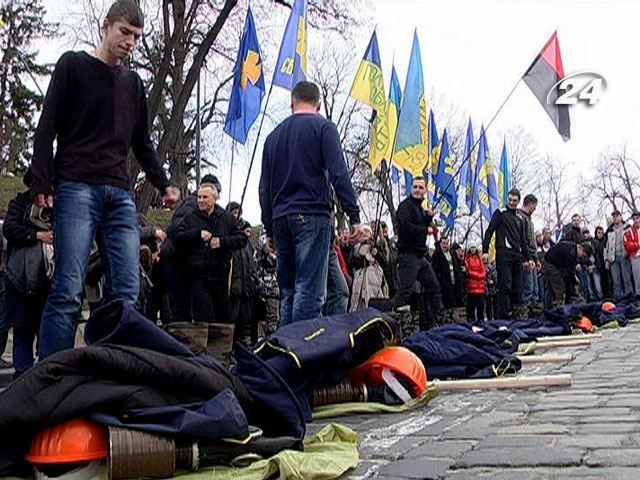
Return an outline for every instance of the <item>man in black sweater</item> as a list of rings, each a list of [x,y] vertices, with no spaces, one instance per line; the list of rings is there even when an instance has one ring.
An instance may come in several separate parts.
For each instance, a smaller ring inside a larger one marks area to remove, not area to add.
[[[592,253],[592,246],[588,243],[578,243],[568,240],[562,240],[551,248],[545,255],[544,272],[546,287],[545,308],[549,308],[561,305],[564,303],[565,296],[569,287],[565,281],[566,275],[575,275],[576,265],[580,262],[586,262]]]
[[[129,188],[126,159],[131,147],[149,181],[164,193],[165,205],[172,206],[179,197],[179,190],[170,186],[166,176],[156,159],[149,135],[146,96],[141,78],[124,66],[143,31],[143,13],[133,0],[119,0],[110,7],[102,27],[102,41],[93,52],[66,52],[56,63],[34,139],[32,196],[37,207],[55,207],[55,271],[51,292],[42,317],[39,352],[41,359],[63,349],[74,347],[75,321],[80,317],[82,287],[94,236],[98,242],[106,275],[105,300],[121,300],[128,304],[135,304],[139,291],[139,234],[136,210]],[[56,144],[55,157],[53,150],[54,140]]]
[[[496,233],[496,266],[498,281],[498,319],[510,319],[511,308],[520,304],[520,294],[522,283],[523,261],[527,262],[529,268],[533,269],[535,264],[530,255],[526,239],[525,227],[522,219],[518,214],[517,209],[520,198],[520,193],[518,189],[513,189],[508,192],[507,208],[503,210],[495,210],[485,234],[483,241],[483,261],[488,262],[488,252],[492,237]]]
[[[434,213],[432,209],[425,211],[422,205],[426,192],[426,183],[423,177],[416,176],[413,180],[411,197],[407,198],[400,203],[397,211],[398,233],[398,272],[399,282],[397,291],[392,300],[392,305],[397,307],[409,303],[416,279],[421,283],[424,315],[421,319],[420,329],[430,329],[435,323],[436,315],[443,309],[440,286],[431,264],[426,257],[428,252],[426,243],[427,231],[433,219]]]

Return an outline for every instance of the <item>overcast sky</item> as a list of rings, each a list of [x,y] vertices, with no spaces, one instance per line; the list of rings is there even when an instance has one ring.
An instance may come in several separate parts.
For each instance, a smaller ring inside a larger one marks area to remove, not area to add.
[[[502,139],[497,133],[521,123],[539,144],[542,154],[550,154],[570,164],[574,173],[588,169],[607,146],[627,143],[631,154],[637,156],[640,152],[640,95],[638,87],[640,68],[640,1],[585,1],[445,0],[433,1],[401,0],[369,0],[374,7],[373,22],[376,26],[387,88],[393,58],[402,86],[405,78],[413,32],[417,28],[421,49],[426,90],[442,94],[473,120],[477,135],[481,121],[486,124],[553,32],[557,28],[565,73],[586,70],[598,72],[606,79],[608,85],[597,105],[588,108],[583,106],[570,107],[572,139],[564,143],[541,106],[525,84],[521,83],[488,132],[488,138],[493,157],[497,160]],[[259,223],[260,213],[257,198],[259,160],[250,185],[245,210],[245,217],[253,223]],[[65,4],[59,0],[44,0],[52,18],[59,21],[65,12]],[[241,190],[247,166],[240,166],[234,173],[234,190]],[[360,32],[357,43],[358,58],[364,53],[370,32]],[[53,61],[61,52],[52,45],[43,48],[43,57]],[[228,171],[221,172],[224,189],[228,184]],[[278,92],[275,98],[286,97],[286,92]],[[318,35],[318,31],[310,30],[309,36]],[[352,67],[355,75],[357,60]]]

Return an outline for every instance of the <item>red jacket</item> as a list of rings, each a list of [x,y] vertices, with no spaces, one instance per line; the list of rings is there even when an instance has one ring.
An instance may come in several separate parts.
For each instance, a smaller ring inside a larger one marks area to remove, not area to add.
[[[486,291],[486,270],[480,254],[474,255],[465,255],[465,265],[467,270],[466,289],[466,293],[469,295],[485,295]]]
[[[624,247],[630,259],[636,258],[638,255],[638,251],[640,247],[640,242],[638,229],[633,226],[628,229],[624,232],[623,239]]]

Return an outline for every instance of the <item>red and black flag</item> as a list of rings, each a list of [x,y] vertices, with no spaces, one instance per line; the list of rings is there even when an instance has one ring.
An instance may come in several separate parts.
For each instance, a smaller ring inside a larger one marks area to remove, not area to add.
[[[570,121],[568,105],[557,105],[556,101],[561,93],[558,86],[560,81],[564,78],[564,73],[557,33],[555,31],[522,78],[537,98],[553,122],[564,141],[570,140]]]

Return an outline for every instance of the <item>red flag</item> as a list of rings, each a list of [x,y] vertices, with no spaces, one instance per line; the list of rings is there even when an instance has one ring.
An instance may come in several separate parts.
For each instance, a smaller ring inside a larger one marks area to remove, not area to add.
[[[533,62],[522,78],[537,98],[553,122],[564,141],[570,140],[570,121],[568,105],[556,105],[556,100],[563,93],[559,91],[558,83],[565,77],[557,34],[555,31],[549,40]]]

